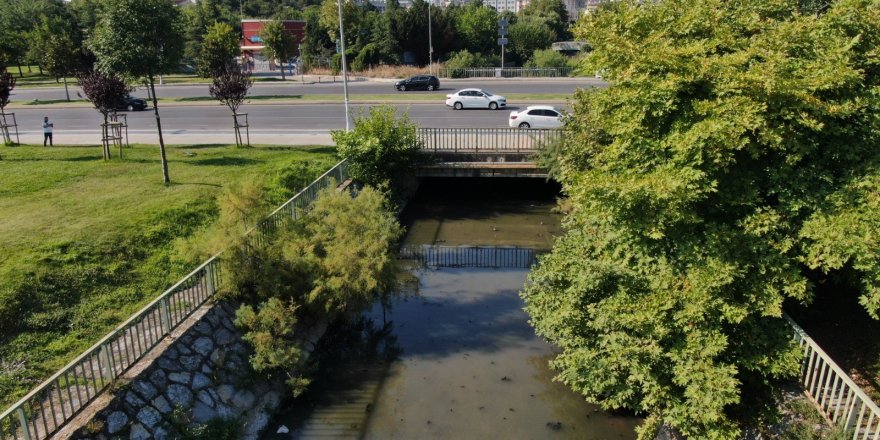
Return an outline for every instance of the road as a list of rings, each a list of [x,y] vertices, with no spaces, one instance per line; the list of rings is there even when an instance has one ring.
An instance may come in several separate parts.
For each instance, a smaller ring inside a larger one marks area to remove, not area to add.
[[[327,100],[339,102],[326,104],[308,103],[286,104],[256,101],[241,108],[241,112],[249,113],[251,143],[274,144],[332,144],[328,131],[345,127],[341,82],[305,84],[296,83],[274,84],[256,84],[251,95],[326,95]],[[443,80],[441,90],[433,92],[404,92],[409,95],[416,94],[437,103],[395,103],[400,112],[407,111],[412,119],[422,127],[506,127],[509,111],[523,108],[513,100],[506,111],[471,110],[454,111],[444,106],[445,93],[462,88],[484,87],[498,94],[522,93],[571,95],[577,88],[604,87],[604,83],[593,78],[558,78],[554,79],[517,79]],[[160,106],[163,130],[167,144],[183,144],[229,143],[233,140],[230,114],[227,108],[211,101],[198,103]],[[81,107],[69,108],[49,106],[40,108],[15,108],[22,143],[42,143],[41,123],[43,116],[49,116],[55,127],[55,141],[59,144],[96,144],[100,142],[100,116],[94,109]],[[128,113],[129,138],[132,143],[157,143],[156,124],[152,111]],[[390,82],[362,81],[351,83],[350,96],[405,93],[394,91]],[[207,95],[207,85],[169,85],[157,89],[158,96],[195,97]],[[63,89],[20,89],[12,101],[60,99],[63,95]],[[353,114],[357,114],[368,105],[353,105]]]
[[[564,78],[502,79],[487,78],[483,79],[442,79],[440,90],[433,92],[404,92],[408,94],[418,93],[429,96],[446,94],[462,88],[484,88],[501,95],[513,93],[570,94],[577,88],[604,87],[606,83],[594,78]],[[335,82],[307,83],[256,83],[251,90],[251,95],[258,96],[299,95],[330,95],[341,96],[343,88],[338,76]],[[43,101],[65,99],[63,86],[53,88],[19,88],[14,91],[11,101],[28,102],[37,99]],[[350,96],[398,93],[394,90],[392,79],[349,82]],[[198,85],[170,85],[157,87],[157,97],[196,97],[209,96],[207,84]],[[75,98],[80,91],[78,87],[70,86],[71,97]],[[147,96],[145,89],[138,89],[133,94],[143,97]],[[332,77],[323,77],[322,81],[329,81]]]
[[[345,128],[343,104],[293,104],[278,105],[262,103],[242,106],[241,111],[249,114],[252,143],[273,144],[331,144],[329,130]],[[218,104],[211,105],[175,106],[159,107],[166,143],[179,144],[233,143],[231,114],[227,108]],[[57,144],[100,144],[100,114],[91,108],[57,108],[25,109],[15,109],[22,143],[42,143],[41,124],[43,116],[49,116],[55,127],[54,139]],[[400,113],[406,110],[415,123],[423,127],[507,127],[507,119],[510,111],[522,108],[514,105],[505,110],[467,110],[455,111],[444,105],[440,96],[436,104],[397,104]],[[128,113],[130,142],[145,143],[157,143],[155,119],[152,111]],[[354,115],[370,106],[356,104],[353,108]]]

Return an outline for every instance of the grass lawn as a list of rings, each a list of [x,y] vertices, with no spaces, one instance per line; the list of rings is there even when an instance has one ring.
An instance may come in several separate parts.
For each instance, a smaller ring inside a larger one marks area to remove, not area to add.
[[[0,404],[5,408],[89,346],[192,269],[198,261],[180,250],[180,239],[193,235],[215,221],[217,214],[215,196],[235,182],[254,177],[264,180],[277,201],[291,195],[295,189],[281,187],[285,182],[298,181],[290,173],[302,174],[302,163],[307,161],[315,170],[325,170],[335,162],[334,151],[325,147],[259,147],[242,149],[226,146],[171,146],[168,150],[171,186],[163,185],[157,146],[136,145],[126,150],[125,160],[102,161],[100,147],[0,147],[0,335]]]

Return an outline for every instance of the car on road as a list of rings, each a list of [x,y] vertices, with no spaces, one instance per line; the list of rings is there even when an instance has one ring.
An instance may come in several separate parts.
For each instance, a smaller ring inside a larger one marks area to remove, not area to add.
[[[439,80],[436,76],[430,75],[418,75],[407,79],[399,81],[395,83],[395,88],[400,91],[415,90],[426,90],[431,91],[439,89],[440,85]]]
[[[480,89],[463,89],[455,93],[447,95],[446,105],[458,110],[465,108],[477,108],[494,110],[506,107],[507,101],[505,96],[495,95],[490,92]]]
[[[147,107],[147,101],[143,99],[130,96],[126,96],[116,107],[115,110],[120,111],[144,111]]]
[[[530,128],[539,129],[546,129],[561,128],[563,124],[562,121],[563,112],[551,106],[545,105],[526,106],[526,109],[518,112],[513,110],[509,117],[509,126],[515,128],[515,127],[526,129]]]

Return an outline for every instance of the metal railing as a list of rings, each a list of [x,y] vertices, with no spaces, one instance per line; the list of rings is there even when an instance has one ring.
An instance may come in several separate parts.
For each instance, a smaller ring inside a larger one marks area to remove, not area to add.
[[[566,77],[571,76],[575,70],[569,67],[553,68],[504,67],[506,68],[494,67],[469,67],[467,68],[443,68],[440,72],[441,77],[448,78],[487,78],[491,77],[502,78],[535,77]]]
[[[794,338],[803,349],[803,358],[799,377],[799,381],[810,398],[834,425],[843,427],[853,440],[880,440],[880,409],[870,398],[831,358],[809,335],[789,317],[784,316],[794,330]]]
[[[66,423],[216,293],[224,275],[219,253],[206,261],[90,348],[6,410],[0,416],[0,439],[41,439],[49,437]],[[320,190],[347,179],[347,164],[344,159],[274,211],[257,225],[259,241],[285,223],[294,220],[306,212],[307,206],[315,200]]]
[[[426,245],[407,245],[400,248],[398,258],[401,259],[418,261],[422,266],[437,267],[467,267],[490,268],[530,268],[536,263],[537,251],[531,248],[496,246],[448,246]]]
[[[436,153],[534,153],[547,144],[560,141],[563,135],[563,130],[555,129],[546,130],[509,128],[419,128],[417,135],[424,151]]]

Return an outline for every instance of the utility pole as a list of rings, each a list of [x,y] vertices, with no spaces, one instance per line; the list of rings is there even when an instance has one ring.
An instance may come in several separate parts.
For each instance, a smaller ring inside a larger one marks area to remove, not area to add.
[[[428,19],[429,41],[429,73],[433,76],[433,55],[432,34],[432,30],[431,7],[431,1],[429,1],[427,6],[428,8]]]
[[[503,77],[504,61],[504,55],[505,47],[509,42],[508,38],[505,37],[508,35],[508,27],[509,23],[507,19],[502,18],[498,20],[498,35],[499,37],[497,41],[501,48],[501,68],[499,72],[499,76]]]
[[[339,21],[340,45],[343,79],[344,101],[346,131],[351,131],[351,126],[349,106],[349,98],[347,82],[347,64],[345,52],[344,31],[342,8],[342,0],[337,0]]]

